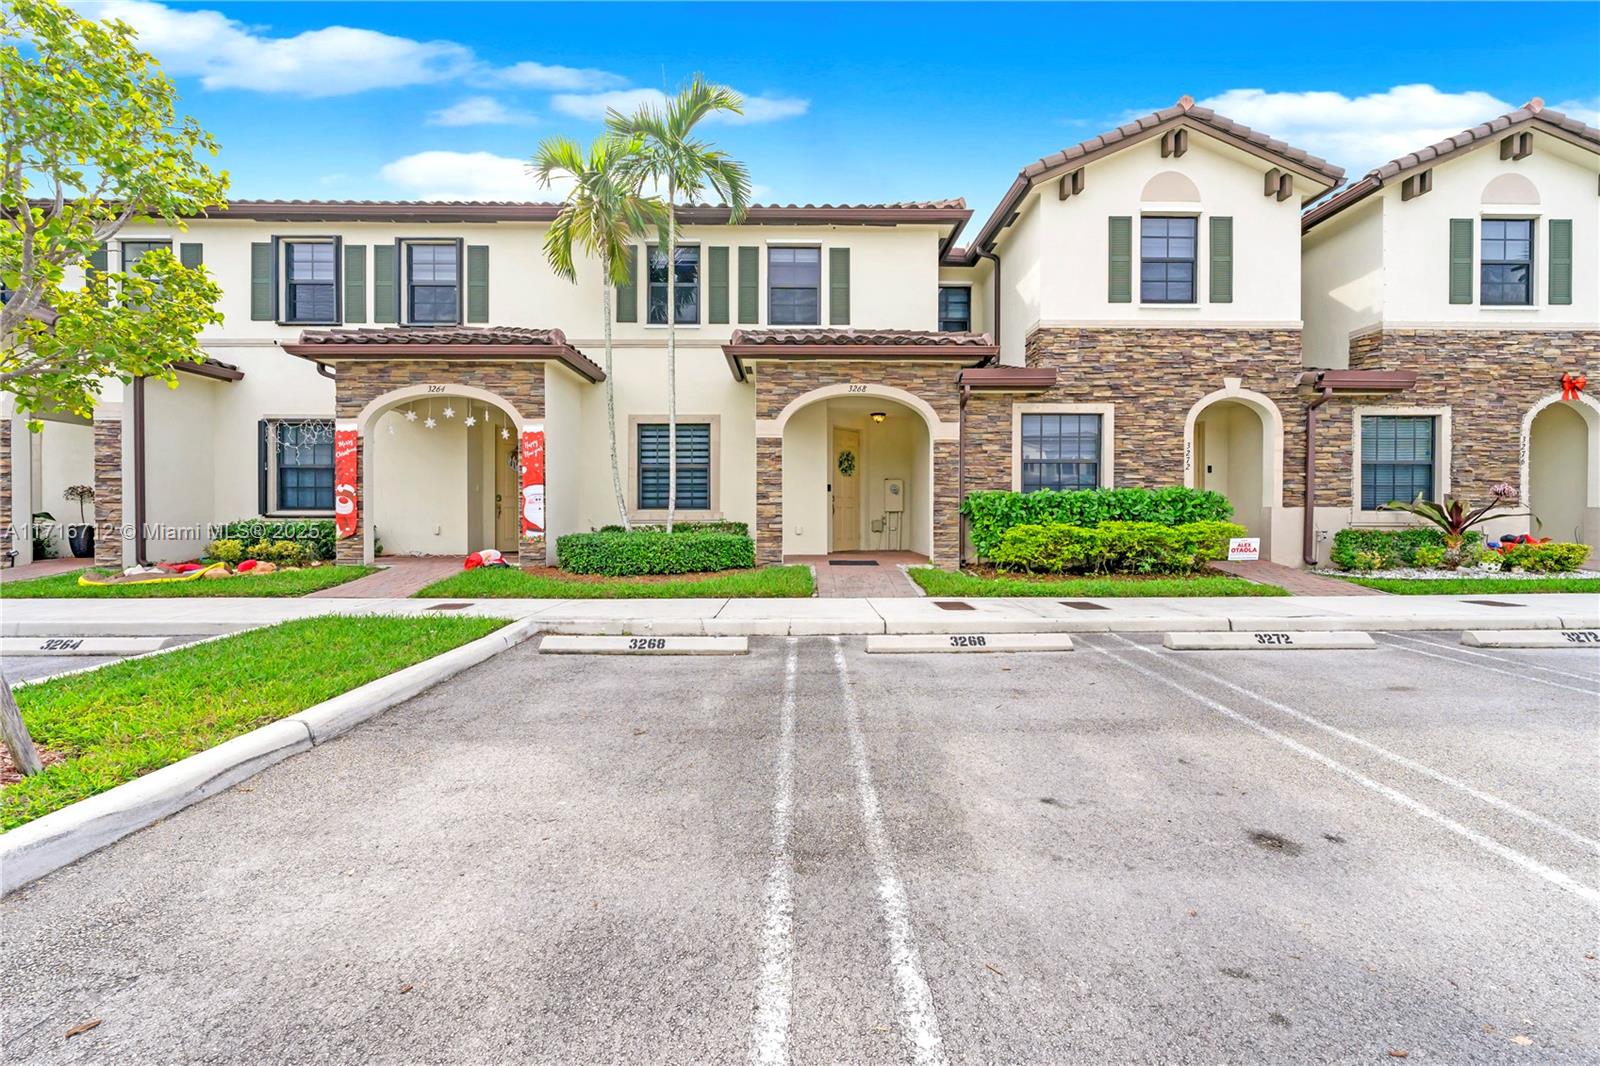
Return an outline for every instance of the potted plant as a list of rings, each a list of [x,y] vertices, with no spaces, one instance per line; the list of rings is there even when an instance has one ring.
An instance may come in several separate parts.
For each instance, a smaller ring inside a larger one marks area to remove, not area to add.
[[[1386,510],[1403,511],[1424,519],[1440,528],[1444,535],[1444,555],[1442,564],[1445,569],[1454,570],[1460,567],[1467,531],[1492,518],[1516,517],[1509,511],[1497,512],[1497,508],[1514,506],[1518,500],[1518,491],[1506,482],[1494,486],[1490,491],[1490,500],[1487,504],[1469,511],[1463,502],[1446,496],[1442,504],[1426,500],[1420,495],[1410,503],[1391,501],[1382,507]]]
[[[86,505],[94,500],[95,495],[94,488],[90,485],[81,484],[67,487],[64,491],[63,498],[70,502],[76,502],[80,509],[80,524],[67,526],[67,536],[74,558],[91,558],[94,554],[95,527],[87,520]]]

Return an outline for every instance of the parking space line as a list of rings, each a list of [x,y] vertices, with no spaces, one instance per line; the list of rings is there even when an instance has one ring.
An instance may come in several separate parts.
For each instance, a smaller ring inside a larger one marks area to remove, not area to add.
[[[767,879],[761,939],[761,965],[752,1046],[752,1060],[763,1066],[780,1066],[789,1062],[789,1037],[792,1002],[793,953],[792,923],[793,917],[792,866],[789,845],[793,808],[794,724],[796,704],[798,641],[790,637],[787,642],[784,686],[776,760],[772,832],[772,866]]]
[[[839,685],[867,848],[877,882],[876,892],[885,927],[897,1000],[901,1034],[917,1064],[943,1064],[945,1060],[939,1025],[928,984],[922,974],[919,953],[914,940],[908,897],[897,872],[892,845],[883,822],[879,800],[873,780],[858,708],[850,684],[842,641],[835,635],[832,640],[835,669]]]
[[[1600,890],[1580,882],[1532,857],[1500,843],[1405,794],[1364,774],[1353,768],[1214,699],[1098,645],[1090,645],[1093,650],[1148,678],[1159,682],[1210,709],[1258,733],[1471,842],[1483,849],[1573,894],[1593,906],[1600,908]]]
[[[1217,674],[1184,661],[1162,656],[1153,649],[1114,633],[1109,635],[1127,645],[1162,660],[1164,664],[1174,665],[1203,677],[1230,690],[1371,752],[1426,777],[1459,790],[1484,803],[1595,851],[1600,851],[1600,841],[1576,831],[1417,761],[1383,747],[1372,741],[1347,731],[1267,696],[1236,684]]]
[[[1384,641],[1388,646],[1407,653],[1441,660],[1517,678],[1590,696],[1600,696],[1600,689],[1586,688],[1563,684],[1549,679],[1492,666],[1455,656],[1432,652],[1403,644]],[[1386,633],[1385,637],[1401,637],[1396,633]]]
[[[1485,659],[1507,665],[1515,665],[1523,669],[1530,669],[1552,674],[1561,677],[1572,678],[1577,675],[1580,680],[1591,680],[1568,670],[1511,659],[1464,647],[1458,643],[1452,643],[1408,634],[1392,633],[1388,635],[1413,642],[1427,645],[1448,651]]]

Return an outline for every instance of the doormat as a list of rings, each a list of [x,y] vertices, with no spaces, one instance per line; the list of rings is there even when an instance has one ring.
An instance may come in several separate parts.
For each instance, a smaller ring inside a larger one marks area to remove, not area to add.
[[[834,566],[877,566],[878,562],[874,560],[829,560],[829,565]]]

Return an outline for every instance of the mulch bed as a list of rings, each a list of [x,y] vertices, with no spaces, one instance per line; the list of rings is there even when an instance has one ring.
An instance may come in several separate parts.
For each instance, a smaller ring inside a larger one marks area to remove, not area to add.
[[[597,574],[577,574],[556,567],[540,566],[520,569],[523,573],[550,579],[578,583],[605,584],[619,583],[630,584],[649,584],[665,582],[690,581],[721,578],[754,571],[745,569],[732,569],[719,571],[653,575],[613,576]]]
[[[0,744],[0,787],[22,780],[23,776],[15,767],[5,746]],[[62,761],[68,756],[48,749],[35,744],[36,750],[42,764],[47,767],[52,764]]]

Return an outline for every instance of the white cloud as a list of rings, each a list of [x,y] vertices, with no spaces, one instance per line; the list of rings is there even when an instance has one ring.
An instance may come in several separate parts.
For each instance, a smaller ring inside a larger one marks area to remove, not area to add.
[[[1570,100],[1551,105],[1553,109],[1593,127],[1600,126],[1600,97],[1595,97],[1587,100]]]
[[[448,126],[453,127],[483,125],[527,125],[538,121],[532,114],[508,108],[491,96],[475,96],[463,99],[447,107],[430,113],[425,121],[429,125]]]
[[[501,156],[486,151],[470,152],[434,150],[411,154],[385,164],[379,174],[405,197],[439,201],[480,200],[558,201],[567,193],[566,184],[558,181],[549,188],[542,188],[536,178],[528,172],[526,160]]]
[[[578,68],[525,61],[503,68],[483,71],[474,79],[485,83],[510,85],[523,88],[570,92],[606,90],[625,86],[628,79],[607,71],[590,68]]]
[[[100,19],[118,18],[136,29],[140,46],[158,57],[169,74],[198,76],[205,88],[286,92],[311,97],[343,95],[378,88],[431,83],[459,77],[473,66],[472,50],[451,41],[419,41],[365,29],[337,26],[302,32],[291,37],[274,37],[214,10],[180,10],[146,0],[109,0],[79,4],[84,13]]]
[[[571,117],[598,121],[604,119],[609,108],[626,114],[642,106],[665,107],[668,98],[661,90],[650,88],[631,88],[595,93],[560,93],[551,98],[551,109]],[[744,97],[743,114],[719,113],[708,116],[707,121],[734,124],[747,124],[774,121],[806,114],[809,108],[809,99],[755,95]]]
[[[1429,145],[1518,107],[1483,91],[1443,92],[1428,84],[1398,85],[1382,92],[1353,97],[1334,91],[1272,92],[1256,88],[1231,89],[1199,103],[1219,113],[1346,168],[1352,180],[1384,162]]]

